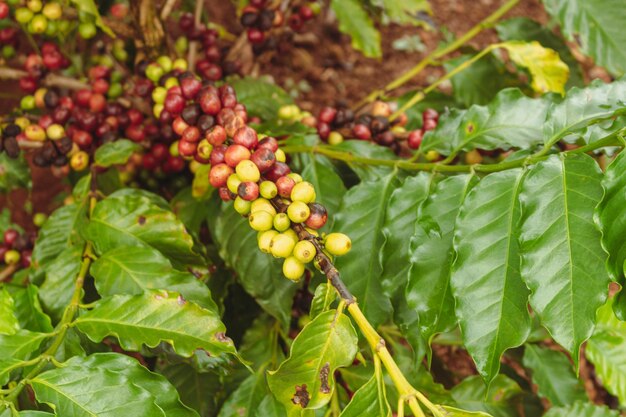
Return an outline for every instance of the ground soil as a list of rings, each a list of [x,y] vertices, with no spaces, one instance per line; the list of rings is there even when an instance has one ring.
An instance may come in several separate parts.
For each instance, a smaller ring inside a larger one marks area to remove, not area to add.
[[[427,29],[423,27],[404,27],[393,25],[381,28],[383,52],[383,58],[378,60],[364,57],[350,47],[350,39],[338,32],[331,16],[307,29],[308,35],[299,37],[297,49],[291,45],[280,53],[267,53],[257,58],[248,69],[252,75],[271,75],[278,84],[285,86],[292,82],[306,81],[311,90],[298,94],[297,101],[302,108],[314,111],[325,105],[335,105],[339,100],[351,104],[357,102],[374,89],[382,87],[416,64],[444,38],[440,29],[444,28],[456,36],[461,35],[503,4],[505,0],[430,0],[436,29]],[[52,198],[65,187],[48,170],[35,168],[33,172],[33,188],[30,195],[23,191],[16,191],[7,196],[0,195],[0,209],[9,206],[14,214],[14,220],[27,229],[33,229],[28,211],[22,209],[29,197],[34,211],[49,213],[61,203]],[[435,346],[433,350],[435,360],[455,383],[476,372],[474,364],[465,350],[449,346]],[[231,3],[223,0],[207,0],[208,15],[234,33],[241,31],[233,18],[235,11]],[[581,365],[581,377],[592,400],[599,403],[611,404],[614,400],[598,383],[592,365],[583,359]],[[523,0],[505,17],[526,16],[546,24],[548,17],[539,0]],[[403,52],[395,50],[392,46],[393,41],[407,35],[418,35],[426,47],[425,52]],[[442,74],[440,68],[428,68],[396,93],[426,85]],[[497,40],[494,30],[486,30],[471,41],[470,46],[479,49]],[[587,76],[606,75],[588,61],[581,59]],[[2,99],[0,103],[0,111],[9,109],[16,104],[16,100]],[[0,87],[4,93],[14,91],[15,83],[1,82]]]

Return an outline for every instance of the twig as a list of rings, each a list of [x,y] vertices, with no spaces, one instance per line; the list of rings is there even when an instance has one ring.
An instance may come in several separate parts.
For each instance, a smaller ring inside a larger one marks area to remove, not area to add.
[[[177,1],[178,0],[167,0],[164,6],[162,7],[160,17],[162,21],[165,21],[169,16],[173,8]]]
[[[432,52],[424,58],[412,68],[388,84],[382,89],[376,90],[372,92],[366,97],[354,106],[357,110],[366,104],[372,102],[381,96],[403,85],[413,78],[428,66],[431,65],[444,56],[458,49],[476,36],[485,29],[489,28],[520,1],[518,0],[509,0],[488,17],[483,20],[453,42]]]
[[[13,265],[9,265],[3,269],[0,273],[0,282],[4,282],[8,280],[17,270],[19,265],[15,264],[11,264]]]
[[[42,84],[49,87],[53,87],[66,88],[72,90],[77,90],[90,87],[89,85],[79,80],[51,73],[43,77]],[[11,79],[18,80],[29,75],[26,71],[5,67],[0,67],[0,79]]]
[[[189,46],[188,56],[187,58],[189,71],[194,71],[195,67],[196,59],[196,52],[198,41],[192,41]],[[199,26],[201,22],[202,11],[204,3],[204,0],[196,0],[194,14],[194,23],[195,27]]]

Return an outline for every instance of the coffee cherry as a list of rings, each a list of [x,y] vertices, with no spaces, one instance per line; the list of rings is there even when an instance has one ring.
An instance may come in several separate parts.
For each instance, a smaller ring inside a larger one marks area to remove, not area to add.
[[[357,139],[363,140],[367,140],[371,139],[372,135],[370,130],[368,126],[361,124],[357,124],[352,128],[352,132]]]
[[[295,223],[301,223],[305,222],[308,218],[310,214],[310,210],[307,204],[303,202],[299,201],[293,201],[289,206],[287,210],[288,215],[290,220]]]
[[[265,211],[272,214],[272,216],[276,216],[276,211],[272,204],[266,199],[262,198],[260,198],[252,202],[251,209],[251,213],[254,213],[258,211]]]
[[[45,17],[51,20],[56,20],[61,18],[62,16],[62,7],[57,3],[47,3],[43,8],[42,12]]]
[[[47,215],[44,213],[35,213],[33,217],[33,224],[37,227],[42,227],[44,223],[45,223],[47,219]]]
[[[240,185],[242,181],[241,181],[240,177],[236,174],[233,174],[228,177],[227,183],[226,185],[230,192],[237,194],[239,185]]]
[[[304,273],[305,269],[304,264],[297,259],[293,256],[292,256],[285,259],[283,263],[283,273],[285,277],[293,281],[297,281],[301,278]]]
[[[428,131],[433,130],[437,127],[437,120],[435,119],[425,119],[423,123],[422,128],[424,131]]]
[[[257,238],[257,242],[260,250],[265,253],[270,254],[271,252],[271,245],[272,239],[279,233],[274,230],[267,230],[269,231],[259,232]]]
[[[479,164],[483,161],[483,158],[481,154],[478,150],[474,149],[466,153],[465,158],[465,160],[466,164],[470,165]]]
[[[276,184],[270,181],[262,181],[259,187],[260,194],[263,198],[267,199],[271,199],[274,198],[277,194],[277,188]]]
[[[244,146],[249,149],[252,149],[257,146],[258,142],[258,137],[256,131],[248,126],[244,126],[236,131],[233,137],[233,142],[240,145]]]
[[[84,22],[79,24],[79,28],[78,28],[80,36],[84,39],[90,39],[94,37],[97,33],[97,29],[94,23],[88,22]]]
[[[30,124],[32,125],[27,126],[24,132],[27,139],[34,141],[40,142],[46,140],[46,133],[44,129],[40,126],[35,124]]]
[[[274,164],[276,161],[275,153],[270,150],[265,148],[261,148],[256,150],[252,155],[250,159],[258,168],[261,173],[268,171]]]
[[[441,155],[436,151],[432,150],[427,152],[426,151],[425,157],[429,162],[433,162],[438,160],[440,157]]]
[[[228,147],[225,152],[224,157],[225,162],[230,166],[234,168],[238,165],[241,161],[250,159],[251,154],[249,150],[245,147],[241,145],[233,144]]]
[[[343,142],[344,139],[340,132],[332,131],[328,136],[327,140],[330,145],[337,145]]]
[[[250,28],[247,32],[247,37],[251,44],[262,44],[265,39],[265,34],[261,30],[254,28]]]
[[[89,154],[83,151],[79,151],[73,155],[70,160],[70,164],[71,168],[75,171],[81,171],[87,168],[89,164]]]
[[[244,216],[250,213],[251,204],[250,201],[247,201],[239,196],[235,198],[233,205],[233,206],[236,212],[243,216]]]
[[[276,182],[280,177],[288,175],[291,171],[288,165],[282,162],[277,161],[269,170],[264,173],[266,178],[272,181]]]
[[[5,245],[9,247],[12,247],[14,243],[17,239],[19,237],[19,233],[16,229],[9,228],[4,232],[3,239]]]
[[[293,256],[299,261],[305,264],[311,262],[314,258],[317,252],[315,246],[311,242],[304,240],[297,242],[294,248],[293,252]]]
[[[284,176],[277,179],[276,181],[276,185],[278,193],[281,197],[286,198],[290,198],[293,189],[295,185],[295,181],[291,178],[287,176]]]
[[[426,108],[422,114],[422,117],[423,121],[429,120],[433,120],[437,121],[439,117],[439,115],[437,111],[431,108]]]
[[[287,258],[292,254],[295,243],[292,237],[284,233],[280,233],[275,235],[270,244],[270,248],[271,252],[274,257]]]
[[[270,212],[264,211],[251,211],[249,218],[249,223],[251,228],[257,231],[266,231],[271,229],[273,224],[273,216]]]
[[[197,150],[197,143],[192,142],[182,139],[178,141],[178,154],[184,157],[191,157],[195,155]]]
[[[55,123],[50,125],[46,128],[46,136],[51,140],[55,141],[60,139],[64,137],[65,135],[65,130],[63,126]]]
[[[296,184],[303,182],[303,179],[300,174],[294,173],[293,172],[289,174],[286,176],[292,179],[293,179]]]
[[[275,215],[273,223],[274,228],[280,232],[284,232],[289,229],[291,225],[291,221],[289,219],[288,215],[285,213],[279,213]]]
[[[253,201],[257,199],[259,195],[259,188],[257,183],[248,181],[249,182],[243,182],[238,186],[238,190],[237,194],[243,199],[247,201]]]
[[[226,164],[222,163],[217,165],[213,165],[209,173],[209,182],[213,187],[217,188],[225,186],[228,178],[234,172],[232,168]]]
[[[325,237],[324,243],[325,249],[331,254],[336,256],[340,256],[344,255],[350,251],[351,247],[351,242],[350,238],[346,235],[341,233],[331,233]]]
[[[283,150],[281,149],[277,149],[275,152],[276,161],[284,163],[286,162],[286,156]]]
[[[275,138],[271,137],[266,137],[260,141],[257,147],[257,151],[259,149],[268,149],[274,153],[278,150],[278,142]]]
[[[181,95],[168,93],[164,102],[164,109],[171,113],[176,115],[180,114],[183,110],[185,106],[185,100]]]
[[[8,17],[10,12],[10,9],[8,4],[4,2],[0,2],[0,19],[4,19]]]
[[[322,205],[318,203],[309,203],[310,214],[308,218],[305,222],[305,225],[310,228],[315,230],[319,229],[325,225],[327,221],[327,212],[326,208]]]
[[[418,149],[420,146],[422,142],[423,138],[423,131],[421,130],[414,130],[409,133],[407,140],[407,145],[412,149]]]
[[[236,196],[230,192],[226,187],[220,187],[218,191],[219,196],[222,201],[227,202],[233,200]]]
[[[20,252],[16,250],[9,250],[5,253],[4,258],[4,262],[8,265],[13,265],[18,264],[21,258]]]
[[[222,126],[216,125],[211,130],[206,133],[205,137],[209,143],[214,146],[218,146],[223,144],[227,140],[227,135],[225,130]]]
[[[315,189],[311,183],[305,181],[297,183],[293,188],[291,192],[290,197],[292,201],[298,201],[306,203],[310,203],[315,201],[316,195]]]
[[[260,179],[260,172],[255,163],[250,160],[243,160],[237,164],[236,169],[236,174],[240,176],[241,181],[248,182],[252,182],[257,183]]]

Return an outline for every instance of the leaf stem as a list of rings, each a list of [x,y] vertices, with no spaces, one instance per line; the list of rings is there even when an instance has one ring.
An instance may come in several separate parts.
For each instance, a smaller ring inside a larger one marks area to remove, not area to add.
[[[433,51],[412,68],[407,71],[381,89],[372,92],[354,107],[359,108],[368,103],[372,102],[381,96],[405,84],[426,68],[426,67],[435,63],[444,56],[455,51],[472,39],[485,29],[492,27],[500,18],[517,4],[520,0],[509,0],[490,15],[484,19],[454,41]]]

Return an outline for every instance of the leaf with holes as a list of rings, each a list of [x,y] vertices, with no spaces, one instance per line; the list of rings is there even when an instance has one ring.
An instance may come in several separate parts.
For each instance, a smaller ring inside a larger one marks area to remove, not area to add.
[[[352,249],[347,255],[337,258],[336,264],[346,284],[357,298],[362,309],[367,318],[375,325],[381,324],[390,316],[392,309],[389,297],[384,294],[380,278],[382,271],[382,267],[379,254],[384,241],[383,230],[388,201],[398,184],[398,180],[396,174],[391,174],[376,181],[363,182],[349,190],[344,197],[340,210],[337,214],[334,229],[347,234],[352,239]]]
[[[217,311],[217,307],[211,297],[210,291],[205,285],[189,272],[182,272],[175,270],[167,259],[160,252],[150,247],[135,246],[137,247],[120,247],[106,252],[93,263],[90,269],[90,274],[94,277],[96,289],[100,295],[105,296],[117,294],[140,294],[149,289],[163,289],[179,292],[184,298],[212,311]]]
[[[622,25],[626,18],[626,8],[621,0],[542,0],[549,14],[558,20],[565,35],[571,40],[576,40],[581,46],[583,52],[594,58],[597,64],[605,67],[617,77],[626,73],[626,52],[622,46],[626,43],[626,34],[622,29]]]
[[[601,234],[593,221],[594,210],[603,196],[600,169],[592,158],[586,155],[554,155],[531,168],[525,180],[520,197],[522,212],[522,221],[520,237],[521,255],[521,275],[531,291],[530,304],[542,322],[557,342],[571,353],[577,367],[580,345],[592,334],[595,322],[595,311],[606,301],[609,278],[605,266],[607,256],[600,244]]]
[[[267,379],[270,389],[277,399],[286,407],[289,414],[305,409],[319,409],[329,402],[334,389],[334,373],[337,368],[350,365],[357,352],[357,335],[348,317],[335,310],[331,310],[321,314],[306,325],[293,342],[288,359],[283,362],[277,370],[269,372]]]
[[[469,193],[460,209],[455,229],[454,245],[457,256],[452,267],[450,283],[456,302],[456,312],[461,328],[465,345],[475,362],[479,372],[488,384],[497,374],[500,367],[500,358],[507,349],[521,345],[529,335],[531,320],[527,309],[528,291],[520,275],[520,259],[517,239],[520,216],[518,197],[526,172],[520,168],[491,174],[484,178]]]
[[[450,330],[457,322],[454,310],[454,301],[450,287],[450,276],[452,263],[454,259],[453,240],[456,219],[461,205],[469,192],[479,179],[473,175],[461,175],[447,178],[437,184],[420,209],[410,242],[410,259],[409,280],[406,289],[407,305],[417,313],[419,330],[422,337],[430,343],[432,337],[437,333]]]
[[[80,316],[72,324],[96,343],[111,335],[115,335],[126,350],[138,351],[143,344],[153,348],[163,341],[171,344],[175,351],[182,356],[189,357],[198,349],[204,349],[210,354],[216,356],[226,353],[235,353],[235,349],[231,340],[225,336],[225,328],[216,312],[204,309],[193,303],[185,300],[178,293],[163,291],[148,291],[139,295],[115,295],[98,301],[93,309]]]
[[[530,344],[525,346],[523,361],[524,366],[530,369],[532,373],[532,380],[538,387],[538,394],[542,397],[547,398],[553,406],[566,406],[577,401],[584,401],[588,400],[584,387],[578,379],[573,371],[571,363],[565,355],[557,351]]]

